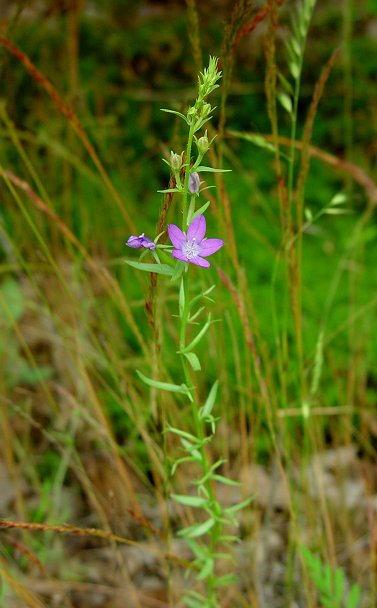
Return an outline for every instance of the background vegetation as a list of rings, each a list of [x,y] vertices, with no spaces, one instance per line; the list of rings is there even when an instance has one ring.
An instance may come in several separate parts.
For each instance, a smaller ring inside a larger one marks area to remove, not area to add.
[[[168,187],[169,175],[161,158],[184,148],[182,125],[160,111],[161,106],[183,111],[195,96],[197,74],[210,55],[219,56],[224,78],[212,101],[218,108],[210,128],[219,133],[211,164],[232,169],[224,178],[206,179],[210,201],[209,231],[227,242],[208,271],[196,273],[203,288],[215,285],[214,323],[199,353],[205,363],[202,394],[219,378],[220,388],[215,414],[221,416],[213,457],[226,457],[225,473],[242,484],[223,492],[222,501],[231,503],[254,494],[254,502],[240,517],[240,544],[234,555],[239,582],[224,593],[223,606],[283,607],[326,605],[297,546],[304,544],[334,570],[340,566],[345,574],[344,595],[353,581],[361,589],[360,607],[377,605],[376,341],[376,131],[377,13],[374,1],[317,2],[310,20],[312,2],[193,1],[23,1],[1,6],[0,207],[0,425],[1,605],[7,608],[30,606],[73,607],[178,606],[189,556],[173,535],[180,523],[193,521],[193,512],[170,505],[166,454],[180,454],[175,438],[162,436],[163,419],[191,426],[190,412],[172,395],[162,398],[139,382],[134,368],[171,380],[180,367],[176,357],[176,286],[159,280],[155,315],[150,306],[150,276],[141,276],[124,263],[129,234],[155,235],[164,197],[155,191]],[[192,471],[182,467],[173,486],[187,492]],[[171,202],[168,221],[178,212]]]

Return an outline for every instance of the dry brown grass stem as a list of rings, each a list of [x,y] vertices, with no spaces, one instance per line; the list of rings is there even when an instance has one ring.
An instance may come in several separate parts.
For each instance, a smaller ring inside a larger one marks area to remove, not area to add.
[[[8,170],[4,170],[2,175],[18,188],[24,192],[36,208],[49,218],[62,234],[80,253],[84,259],[111,296],[125,317],[137,340],[145,356],[149,357],[149,353],[144,340],[134,319],[132,312],[117,283],[104,267],[100,265],[93,259],[80,242],[68,227],[42,199],[38,196],[27,182]]]
[[[58,109],[67,119],[79,137],[107,187],[119,209],[126,223],[127,227],[131,232],[135,232],[135,228],[133,222],[120,197],[113,185],[87,134],[74,111],[69,107],[56,90],[50,81],[36,68],[27,55],[9,40],[0,35],[0,44],[10,51],[23,65],[32,78],[43,88],[55,104]]]
[[[42,604],[38,598],[31,592],[24,587],[13,575],[8,569],[6,561],[0,556],[0,576],[6,581],[17,596],[22,599],[24,607],[33,608],[45,608],[45,604]]]
[[[309,148],[312,135],[314,121],[320,100],[322,97],[324,88],[329,77],[331,71],[340,54],[340,50],[336,49],[324,67],[315,87],[312,100],[309,109],[303,132],[301,151],[301,164],[300,171],[297,182],[297,186],[295,195],[297,203],[298,230],[300,230],[302,222],[302,214],[304,191],[307,176],[309,168]]]
[[[48,571],[43,564],[33,552],[29,549],[22,543],[8,536],[5,542],[10,545],[17,551],[26,557],[28,561],[36,566],[43,575],[48,575]]]
[[[244,304],[236,288],[228,277],[221,268],[216,268],[222,282],[229,291],[238,311],[243,328],[247,344],[252,354],[255,373],[261,394],[266,407],[267,408],[271,406],[271,402],[266,382],[262,372],[261,360],[260,359],[255,342],[254,337],[247,315]]]
[[[353,180],[366,190],[368,197],[374,205],[377,205],[377,185],[362,168],[346,160],[340,158],[317,147],[309,144],[308,149],[308,156],[311,157],[317,158],[337,170],[349,174],[353,179]],[[288,137],[280,136],[278,139],[280,144],[288,146],[292,145],[297,149],[301,150],[303,146],[303,141],[296,141],[292,142]],[[272,136],[268,135],[261,135],[265,140],[272,142],[273,140]]]
[[[94,537],[109,541],[113,541],[117,543],[131,545],[145,548],[145,550],[154,553],[161,554],[157,549],[129,539],[116,535],[111,532],[95,528],[82,528],[73,526],[68,524],[60,525],[55,525],[29,522],[11,521],[0,519],[0,528],[8,530],[13,529],[43,532],[49,531],[61,534],[67,534],[84,537]]]

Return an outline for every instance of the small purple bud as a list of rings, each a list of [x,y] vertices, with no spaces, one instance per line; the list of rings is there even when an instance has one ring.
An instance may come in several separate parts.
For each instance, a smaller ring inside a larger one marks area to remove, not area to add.
[[[152,241],[142,233],[140,236],[136,236],[132,235],[127,239],[126,245],[133,248],[146,248],[152,250],[154,250],[156,247],[155,243]]]
[[[190,192],[190,193],[195,193],[199,192],[200,183],[199,174],[196,172],[192,172],[189,177],[188,184],[188,188]]]

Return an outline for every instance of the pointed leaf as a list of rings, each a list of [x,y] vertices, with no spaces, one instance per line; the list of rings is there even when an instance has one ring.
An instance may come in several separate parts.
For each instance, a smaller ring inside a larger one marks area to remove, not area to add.
[[[188,387],[184,384],[179,385],[158,381],[147,377],[138,370],[136,372],[140,379],[146,384],[152,387],[170,392],[175,392],[185,394],[187,394],[189,391]]]
[[[201,370],[201,366],[200,361],[198,357],[195,353],[191,352],[187,353],[182,354],[186,357],[194,371],[199,371]]]
[[[172,276],[174,271],[173,267],[166,264],[157,264],[145,263],[128,260],[125,260],[127,264],[139,270],[157,274],[160,274],[168,276]]]
[[[214,474],[216,475],[213,475],[213,479],[225,485],[234,486],[236,487],[242,485],[238,482],[218,474]]]
[[[232,514],[237,512],[248,506],[253,500],[253,497],[249,497],[249,498],[243,501],[225,509],[224,508],[224,513],[228,514]]]
[[[171,281],[174,281],[180,278],[181,278],[182,275],[185,269],[186,263],[182,261],[178,260],[177,259],[176,263],[171,279]]]
[[[186,123],[187,124],[189,124],[187,120],[186,116],[185,116],[181,113],[180,112],[169,109],[161,108],[160,110],[164,112],[173,114],[178,116],[183,119]]]
[[[196,577],[197,580],[205,580],[213,571],[214,566],[214,562],[212,558],[209,557],[205,562],[200,572],[199,573]]]
[[[171,497],[177,502],[186,506],[197,507],[202,508],[200,507],[204,507],[207,503],[207,500],[204,498],[193,496],[180,495],[172,494]]]
[[[179,291],[179,314],[181,318],[182,318],[185,306],[185,296],[184,283],[182,278]]]
[[[190,352],[200,341],[204,336],[212,323],[211,320],[211,315],[209,315],[208,320],[203,327],[199,332],[195,338],[191,341],[192,342],[180,351],[183,354],[187,352]]]
[[[280,93],[278,96],[278,99],[284,109],[291,115],[293,109],[292,100],[290,96],[284,93]]]
[[[355,582],[352,586],[347,599],[346,608],[357,608],[357,607],[359,603],[361,593],[360,588]]]
[[[198,172],[208,172],[219,173],[230,172],[233,170],[219,169],[211,167],[204,166],[200,166],[195,170]]]
[[[214,526],[215,522],[214,518],[211,518],[202,523],[182,529],[177,533],[180,536],[191,538],[196,538],[205,534]]]
[[[217,379],[211,388],[208,396],[204,406],[200,414],[201,419],[203,419],[210,415],[212,411],[216,398],[219,384]]]

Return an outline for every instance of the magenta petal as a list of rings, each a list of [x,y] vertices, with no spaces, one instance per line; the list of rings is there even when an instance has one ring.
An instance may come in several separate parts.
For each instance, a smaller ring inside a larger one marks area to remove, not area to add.
[[[189,260],[188,261],[192,263],[202,267],[207,268],[211,265],[210,264],[206,259],[202,258],[199,256],[196,257]]]
[[[224,243],[221,239],[217,239],[213,238],[211,239],[207,239],[201,242],[200,245],[200,255],[206,257],[213,254],[214,253],[220,249],[224,244]]]
[[[172,252],[173,257],[179,260],[187,262],[190,261],[187,257],[181,250],[173,249]]]
[[[186,238],[183,232],[177,226],[173,224],[169,224],[168,227],[168,231],[169,237],[174,246],[178,249],[182,247],[182,245],[186,242]]]
[[[206,221],[204,215],[199,215],[193,220],[188,228],[187,233],[187,239],[190,240],[195,239],[198,244],[204,238],[206,231]]]

